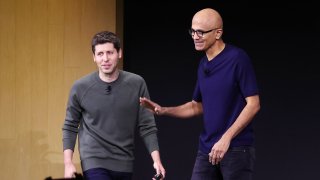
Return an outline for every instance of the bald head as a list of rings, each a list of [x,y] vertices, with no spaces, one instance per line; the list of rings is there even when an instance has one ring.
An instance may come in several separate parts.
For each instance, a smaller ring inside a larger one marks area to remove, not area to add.
[[[194,15],[192,21],[192,25],[200,25],[206,27],[210,29],[215,28],[223,28],[223,22],[221,17],[219,13],[215,10],[210,8],[206,8],[199,11]]]

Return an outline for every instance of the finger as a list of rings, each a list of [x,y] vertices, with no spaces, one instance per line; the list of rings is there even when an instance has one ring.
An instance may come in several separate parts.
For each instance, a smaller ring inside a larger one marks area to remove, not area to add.
[[[162,172],[162,179],[166,178],[165,177],[165,172]]]
[[[222,159],[223,156],[221,154],[219,155],[217,154],[214,158],[214,164],[219,164]]]
[[[150,100],[148,98],[144,97],[143,96],[143,101],[149,103],[150,103]]]
[[[215,165],[216,161],[215,163],[215,158],[213,156],[211,159],[211,164],[214,165]]]
[[[220,160],[221,159],[224,157],[224,153],[221,153],[219,156]]]
[[[218,162],[218,157],[216,153],[214,152],[213,152],[211,157],[211,161],[212,165],[216,165]]]
[[[216,165],[217,164],[217,160],[216,157],[213,156],[211,161],[212,165]]]
[[[161,172],[161,173],[163,177],[164,178],[165,178],[166,172],[164,168]]]
[[[212,153],[210,151],[208,158],[208,159],[211,164],[212,160]]]
[[[150,100],[145,97],[141,97],[140,99],[142,103],[143,102],[145,104],[151,104]]]
[[[214,150],[212,150],[209,155],[209,162],[213,164],[214,166],[215,162],[215,155],[216,157]]]

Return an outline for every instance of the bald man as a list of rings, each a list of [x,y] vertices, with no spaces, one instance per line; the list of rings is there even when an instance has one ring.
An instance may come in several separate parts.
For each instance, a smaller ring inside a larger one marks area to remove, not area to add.
[[[260,105],[258,87],[253,67],[250,58],[244,50],[233,45],[225,43],[222,39],[223,29],[223,21],[219,13],[213,9],[207,8],[197,12],[192,19],[190,34],[193,39],[196,50],[206,52],[200,61],[197,75],[198,77],[192,100],[182,105],[173,107],[162,107],[158,104],[144,97],[140,98],[141,105],[148,108],[158,115],[164,115],[182,118],[188,118],[203,114],[204,126],[199,138],[199,148],[192,175],[192,180],[251,180],[252,176],[255,157],[254,140],[252,121],[255,116],[260,109]]]

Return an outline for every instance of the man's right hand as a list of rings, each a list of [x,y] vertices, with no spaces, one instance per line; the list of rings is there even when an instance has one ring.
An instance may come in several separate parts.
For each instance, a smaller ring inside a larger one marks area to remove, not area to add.
[[[152,112],[157,115],[162,115],[163,113],[163,108],[158,104],[154,102],[149,99],[144,97],[140,97],[140,105],[148,109]]]
[[[65,166],[64,177],[67,178],[75,178],[76,169],[73,163],[66,163]]]

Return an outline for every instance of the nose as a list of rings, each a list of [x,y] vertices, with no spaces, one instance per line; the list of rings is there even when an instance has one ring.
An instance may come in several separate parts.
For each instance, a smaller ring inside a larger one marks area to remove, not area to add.
[[[106,52],[103,56],[103,61],[108,61],[109,59],[108,54]]]
[[[200,39],[200,38],[196,32],[195,32],[192,37],[194,39]]]

